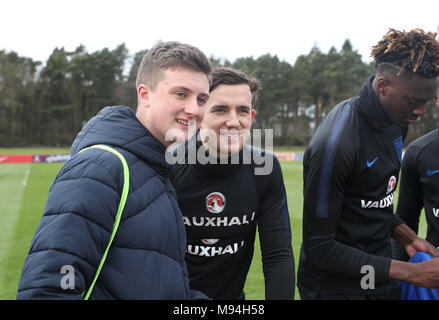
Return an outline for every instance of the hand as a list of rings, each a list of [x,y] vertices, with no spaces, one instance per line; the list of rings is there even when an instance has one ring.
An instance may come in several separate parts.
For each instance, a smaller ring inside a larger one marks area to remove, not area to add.
[[[416,238],[411,242],[405,245],[405,249],[408,255],[411,257],[418,251],[421,251],[429,254],[433,257],[431,258],[435,258],[439,255],[439,250],[432,245],[432,244],[425,240],[421,238],[416,236]]]
[[[413,283],[417,286],[427,288],[431,288],[435,289],[439,288],[439,259],[430,259],[432,260],[424,261],[419,263],[411,264],[415,269],[409,282]]]
[[[392,237],[396,240],[403,245],[408,255],[411,257],[418,251],[421,251],[429,254],[433,257],[436,258],[439,252],[434,246],[427,241],[417,236],[417,234],[404,223],[402,223],[395,227]]]

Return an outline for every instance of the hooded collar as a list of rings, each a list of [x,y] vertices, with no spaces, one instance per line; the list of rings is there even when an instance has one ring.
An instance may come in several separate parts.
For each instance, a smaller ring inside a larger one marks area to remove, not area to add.
[[[385,128],[393,124],[386,114],[373,89],[372,84],[374,77],[373,75],[366,81],[360,89],[357,98],[356,104],[359,109],[361,114],[368,124],[375,129],[380,130]]]
[[[99,112],[96,116],[89,120],[77,136],[72,144],[71,153],[72,156],[77,153],[82,149],[97,144],[104,144],[113,147],[117,147],[126,150],[150,165],[162,174],[166,174],[172,167],[166,162],[165,155],[166,147],[153,136],[143,125],[137,118],[133,111],[129,107],[119,106],[106,107]]]

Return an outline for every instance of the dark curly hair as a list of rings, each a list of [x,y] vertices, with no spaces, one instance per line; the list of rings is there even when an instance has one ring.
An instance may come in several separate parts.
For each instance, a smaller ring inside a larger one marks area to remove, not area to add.
[[[390,29],[376,45],[372,47],[371,56],[374,60],[377,71],[389,70],[395,72],[397,76],[404,74],[409,76],[413,73],[428,78],[436,78],[439,74],[439,43],[436,39],[437,32],[426,32],[420,28],[414,29],[409,32],[401,31]]]

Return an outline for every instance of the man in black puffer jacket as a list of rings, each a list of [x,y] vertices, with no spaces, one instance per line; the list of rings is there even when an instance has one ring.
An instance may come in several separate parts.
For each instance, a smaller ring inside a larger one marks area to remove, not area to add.
[[[170,166],[165,160],[166,147],[172,143],[166,136],[169,130],[178,130],[187,140],[189,124],[200,122],[203,114],[200,109],[207,102],[211,67],[209,60],[197,48],[175,42],[159,43],[145,55],[140,66],[137,81],[138,106],[136,114],[127,107],[106,107],[87,123],[75,139],[71,149],[72,157],[60,171],[50,189],[44,213],[37,229],[24,265],[18,289],[17,299],[81,299],[90,286],[110,238],[124,182],[123,168],[120,159],[110,152],[94,148],[78,153],[83,149],[96,144],[103,144],[111,147],[123,155],[129,167],[129,192],[119,227],[99,276],[89,299],[188,299],[206,297],[190,290],[187,269],[184,259],[186,244],[184,225],[174,189],[168,177]],[[75,273],[68,286],[62,283],[67,271]]]

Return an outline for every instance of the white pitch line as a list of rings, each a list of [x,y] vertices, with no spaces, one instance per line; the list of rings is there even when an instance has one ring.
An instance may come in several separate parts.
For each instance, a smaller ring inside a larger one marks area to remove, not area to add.
[[[9,249],[8,245],[14,235],[15,226],[21,209],[21,202],[29,177],[31,168],[31,164],[0,164],[0,214],[1,218],[0,229],[0,270],[4,270],[6,261],[9,255]],[[6,298],[3,289],[5,287],[4,283],[5,279],[16,271],[12,270],[6,270],[6,274],[0,274],[0,300]]]
[[[27,167],[24,178],[22,182],[22,186],[25,187],[27,186],[27,184],[30,172],[30,168],[28,167]]]

